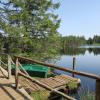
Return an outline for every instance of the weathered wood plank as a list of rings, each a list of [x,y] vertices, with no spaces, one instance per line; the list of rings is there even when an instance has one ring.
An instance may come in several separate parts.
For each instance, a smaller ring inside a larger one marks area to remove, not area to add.
[[[9,79],[5,78],[6,77],[2,78],[2,76],[4,76],[0,71],[0,100],[33,100],[23,88],[19,89],[21,90],[16,90],[14,86],[13,85],[15,84],[15,80],[13,76]],[[3,71],[5,72],[4,69]],[[8,75],[8,74],[7,73],[7,75]]]
[[[8,77],[10,80],[11,76],[11,58],[8,54]]]
[[[16,61],[15,73],[15,77],[16,89],[18,89],[18,82],[19,84],[18,80],[19,82],[18,78],[18,74],[19,70],[18,66],[19,68],[18,58]]]

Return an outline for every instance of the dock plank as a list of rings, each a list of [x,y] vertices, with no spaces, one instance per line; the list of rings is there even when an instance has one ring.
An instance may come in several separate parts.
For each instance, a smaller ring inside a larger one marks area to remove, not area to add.
[[[0,72],[0,100],[33,100],[29,95],[23,88],[16,90],[15,87],[15,78],[13,77],[10,78],[12,79],[7,79],[3,74],[1,70]]]
[[[58,75],[54,77],[46,78],[38,79],[40,82],[54,89],[58,89],[57,90],[59,89],[66,88],[66,86],[70,83],[68,82],[73,82],[73,81],[77,83],[78,85],[78,79],[76,78],[70,77],[72,76],[64,75]],[[25,84],[27,84],[26,87],[28,86],[29,89],[33,89],[31,90],[34,91],[34,92],[40,90],[45,90],[45,89],[40,87],[40,86],[35,83],[30,81],[30,85],[27,81],[28,80],[23,78],[25,80],[22,81],[21,82],[22,77],[21,79],[20,77],[20,84],[23,84],[23,81],[24,81]],[[25,83],[25,81],[26,81],[26,82]],[[37,89],[37,87],[38,87],[38,88]]]

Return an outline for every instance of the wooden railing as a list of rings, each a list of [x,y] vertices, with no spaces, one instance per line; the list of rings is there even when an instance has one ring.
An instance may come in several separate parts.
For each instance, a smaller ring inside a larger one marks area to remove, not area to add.
[[[23,60],[29,63],[33,64],[37,63],[36,64],[44,65],[44,66],[53,68],[59,70],[71,73],[74,75],[74,74],[83,76],[97,80],[96,81],[96,94],[95,98],[96,100],[100,100],[100,76],[98,75],[93,74],[79,71],[74,70],[66,68],[62,67],[64,66],[59,66],[51,64],[48,64],[34,60],[28,58],[17,56],[13,56],[18,59],[20,60],[18,61]],[[68,96],[67,95],[65,96],[66,95],[58,92],[60,91],[52,90],[50,87],[50,89],[46,86],[45,85],[41,85],[43,87],[47,88],[49,90],[55,91],[56,93],[61,94],[61,95],[69,100],[73,100],[75,99],[71,98]],[[20,72],[19,71],[19,75],[23,76],[28,79],[34,82],[35,82],[40,85],[41,84],[39,82],[28,76]],[[74,57],[73,61],[74,59],[73,63],[73,67],[74,67],[75,59]]]
[[[47,64],[42,62],[37,61],[27,58],[18,56],[14,56],[16,60],[16,65],[15,68],[16,66],[15,71],[15,79],[16,89],[18,89],[19,80],[19,76],[22,76],[33,82],[34,82],[42,87],[46,88],[48,90],[56,93],[60,95],[69,100],[75,100],[75,99],[61,92],[51,88],[48,86],[44,84],[43,84],[37,80],[29,76],[28,74],[24,69],[20,63],[20,60],[23,60],[32,64],[36,63],[37,64],[43,65],[47,67],[50,67],[55,69],[60,70],[74,74],[83,76],[91,78],[96,80],[96,100],[100,100],[100,76],[98,75],[93,74],[89,73],[83,72],[78,71],[66,68],[62,67],[64,66],[59,66],[51,64]],[[7,55],[8,57],[7,56],[8,60],[8,64],[5,64],[0,58],[0,67],[2,63],[3,65],[8,67],[7,71],[8,69],[8,77],[10,80],[11,76],[11,64],[15,64],[12,60],[11,57],[11,56]],[[74,62],[73,60],[73,68],[74,66],[75,60]],[[19,69],[21,68],[22,70]]]
[[[18,60],[18,57],[16,61],[16,68],[15,68],[15,83],[16,83],[16,89],[18,89],[19,88],[19,76],[23,76],[25,78],[52,92],[56,93],[57,94],[61,95],[62,97],[66,98],[67,100],[77,100],[71,97],[66,94],[63,93],[63,92],[61,92],[48,86],[48,85],[46,85],[46,84],[42,83],[38,80],[34,78],[29,76],[29,74],[26,72]],[[20,67],[22,68],[22,70],[20,70]],[[24,71],[22,72],[22,71]],[[25,72],[23,73],[23,72]]]
[[[5,70],[4,67],[6,67],[7,75],[8,73],[7,78],[10,79],[11,77],[11,64],[15,63],[13,62],[11,56],[7,54],[0,54],[1,55],[6,57],[7,58],[7,62],[6,64],[3,60],[2,62],[2,57],[0,55],[0,67]],[[1,69],[1,71],[2,71],[2,70]]]
[[[41,62],[27,58],[18,56],[14,56],[19,59],[19,62],[21,60],[34,64],[34,63],[46,66],[47,67],[49,67],[59,70],[66,72],[68,72],[74,74],[83,76],[88,77],[93,79],[100,80],[100,76],[98,75],[93,74],[79,71],[74,70],[67,68],[62,67],[64,66],[59,66],[51,64],[49,64]]]

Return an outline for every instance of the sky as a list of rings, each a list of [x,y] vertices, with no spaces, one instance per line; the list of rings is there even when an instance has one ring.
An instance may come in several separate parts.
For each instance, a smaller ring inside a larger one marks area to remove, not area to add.
[[[71,35],[81,36],[85,36],[86,38],[93,37],[93,35],[100,35],[100,0],[60,0],[61,4],[59,8],[56,13],[60,16],[58,17],[61,18],[61,22],[60,27],[58,30],[62,35],[62,36]]]

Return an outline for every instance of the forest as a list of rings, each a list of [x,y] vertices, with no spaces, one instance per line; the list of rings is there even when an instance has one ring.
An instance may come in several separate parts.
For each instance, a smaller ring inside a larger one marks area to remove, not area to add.
[[[0,50],[1,52],[15,54],[27,56],[37,57],[38,54],[38,59],[42,57],[45,57],[46,60],[49,57],[51,57],[64,51],[66,51],[66,48],[77,48],[78,46],[85,45],[99,44],[100,42],[100,36],[96,36],[96,34],[93,38],[89,38],[87,41],[84,36],[61,36],[61,35],[58,31],[58,29],[60,25],[61,20],[58,15],[53,12],[59,8],[60,4],[61,3],[56,0],[56,2],[54,2],[50,0],[6,0],[4,1],[0,1]]]

